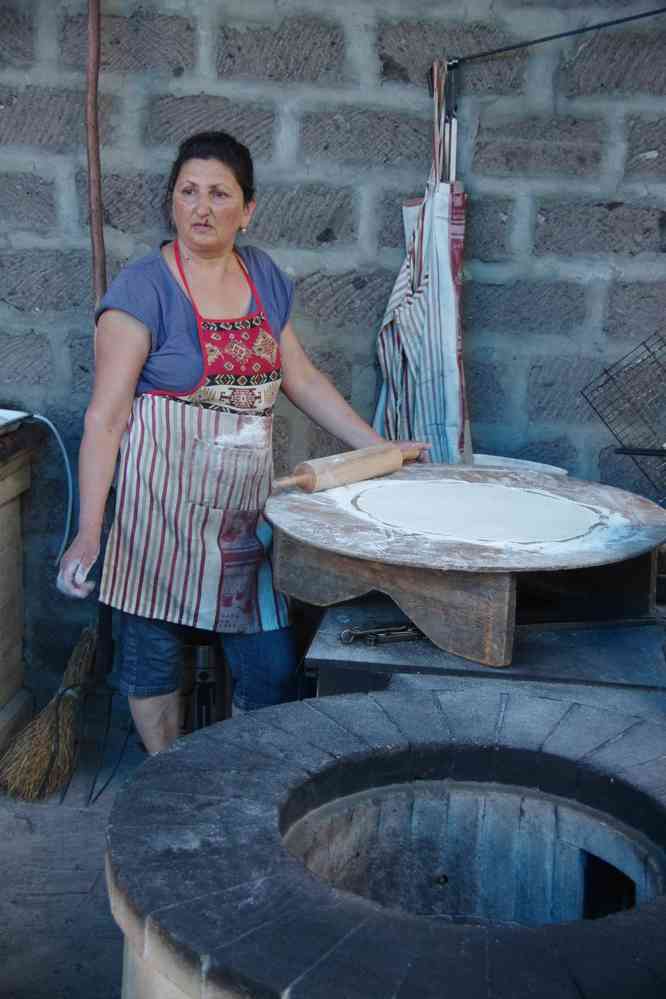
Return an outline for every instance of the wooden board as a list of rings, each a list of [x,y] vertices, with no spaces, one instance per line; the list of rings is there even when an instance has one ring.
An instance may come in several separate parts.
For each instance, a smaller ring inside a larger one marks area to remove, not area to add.
[[[274,578],[277,589],[306,602],[323,607],[375,591],[387,594],[422,631],[440,648],[491,666],[505,666],[511,662],[515,621],[516,581],[513,573],[475,574],[392,566],[366,560],[355,560],[329,552],[324,552],[294,541],[281,532],[277,532],[274,553]]]
[[[8,744],[28,722],[32,715],[32,697],[25,689],[16,693],[9,702],[0,708],[0,754]]]
[[[0,507],[16,498],[30,488],[30,462],[26,460],[4,477],[0,477]]]
[[[0,707],[8,702],[22,685],[23,679],[23,601],[22,552],[20,522],[20,498],[16,497],[0,507]]]
[[[375,591],[386,593],[438,648],[485,665],[502,667],[511,663],[516,622],[517,593],[522,596],[528,619],[530,599],[550,621],[593,620],[652,620],[655,607],[656,563],[654,548],[666,539],[666,513],[650,501],[614,488],[567,478],[533,473],[445,466],[427,466],[405,469],[386,478],[427,482],[456,479],[468,482],[493,482],[570,498],[598,511],[599,519],[587,537],[544,545],[498,546],[428,537],[359,518],[336,500],[335,491],[309,495],[290,493],[271,498],[265,511],[275,527],[274,573],[277,588],[289,595],[318,606],[327,606]]]
[[[358,559],[397,565],[465,572],[516,572],[564,570],[620,562],[650,551],[666,540],[666,512],[645,498],[610,486],[559,476],[531,472],[472,468],[468,466],[412,465],[379,481],[386,484],[404,481],[429,483],[456,480],[473,483],[489,483],[522,490],[531,490],[571,500],[599,512],[599,526],[584,537],[546,544],[494,545],[434,537],[391,528],[352,513],[347,493],[346,508],[339,489],[313,494],[294,491],[271,497],[266,506],[266,516],[279,529],[294,539],[317,548]],[[372,484],[362,483],[342,489],[360,491]]]

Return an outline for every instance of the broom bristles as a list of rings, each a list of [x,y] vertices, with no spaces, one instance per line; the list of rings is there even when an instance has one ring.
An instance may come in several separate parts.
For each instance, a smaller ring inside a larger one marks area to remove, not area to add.
[[[71,775],[76,757],[76,725],[79,701],[78,695],[80,687],[91,670],[94,658],[96,634],[92,628],[85,628],[70,657],[60,689],[48,703],[13,740],[0,758],[0,784],[10,795],[28,800],[34,800],[52,793],[64,785]]]

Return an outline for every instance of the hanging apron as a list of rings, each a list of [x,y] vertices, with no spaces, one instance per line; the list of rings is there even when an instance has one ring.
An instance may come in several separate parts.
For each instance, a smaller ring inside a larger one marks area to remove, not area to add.
[[[445,103],[446,71],[436,63],[433,69],[434,104],[433,157],[429,179],[423,199],[403,206],[403,222],[407,252],[390,297],[378,338],[378,357],[384,381],[373,423],[376,430],[390,439],[413,439],[431,442],[432,448],[425,455],[426,461],[450,463],[472,462],[472,454],[462,355],[461,286],[466,196],[461,184],[455,180],[456,136],[457,123],[454,112]]]
[[[281,383],[280,353],[258,293],[245,266],[240,262],[257,308],[237,320],[211,320],[201,316],[186,279],[176,241],[175,259],[194,309],[204,368],[200,382],[190,393],[148,392],[136,397],[120,453],[115,517],[107,544],[100,591],[100,601],[133,614],[219,632],[254,632],[287,626],[288,616],[285,598],[273,590],[269,556],[271,532],[261,513],[270,492],[272,479],[272,411]]]

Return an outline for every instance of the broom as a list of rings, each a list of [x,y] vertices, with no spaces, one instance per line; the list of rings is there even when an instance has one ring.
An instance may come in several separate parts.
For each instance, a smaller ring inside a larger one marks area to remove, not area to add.
[[[28,801],[48,796],[65,785],[71,777],[76,759],[76,723],[82,694],[89,684],[95,657],[96,631],[88,626],[83,631],[70,657],[59,689],[49,702],[15,738],[0,758],[0,787],[11,795]]]

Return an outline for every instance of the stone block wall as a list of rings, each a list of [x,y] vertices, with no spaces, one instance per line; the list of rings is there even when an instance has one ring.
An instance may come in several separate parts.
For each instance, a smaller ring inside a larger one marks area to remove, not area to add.
[[[374,346],[379,320],[402,257],[400,201],[422,192],[429,165],[431,107],[424,80],[432,58],[467,54],[633,12],[626,0],[587,2],[525,0],[413,1],[385,0],[280,0],[227,0],[103,0],[103,69],[100,83],[106,234],[110,276],[166,236],[160,208],[164,179],[177,142],[198,128],[223,127],[250,145],[257,165],[259,206],[249,238],[270,251],[297,281],[296,326],[307,350],[362,413],[370,417],[377,389]],[[475,449],[562,463],[570,472],[650,492],[630,460],[612,455],[612,438],[579,395],[583,384],[664,324],[666,297],[666,17],[654,19],[469,65],[461,73],[459,172],[470,194],[466,254],[466,349]],[[42,411],[60,427],[74,461],[91,380],[91,287],[83,120],[86,4],[81,0],[0,0],[0,405]],[[57,451],[52,447],[40,460],[26,516],[29,662],[59,670],[78,628],[92,610],[59,597],[53,583],[65,490]],[[275,428],[279,468],[339,446],[282,400]]]

